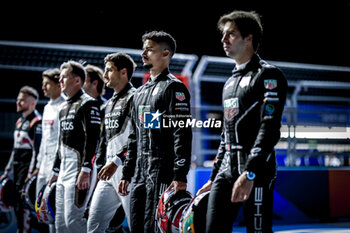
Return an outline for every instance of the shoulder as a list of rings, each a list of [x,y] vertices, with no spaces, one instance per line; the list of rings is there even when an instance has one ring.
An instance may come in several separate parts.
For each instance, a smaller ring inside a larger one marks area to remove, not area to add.
[[[281,85],[287,85],[287,81],[282,71],[277,67],[276,66],[269,63],[264,60],[260,60],[259,65],[260,63],[260,67],[258,70],[259,76],[260,78],[263,82],[264,86],[268,86],[270,85],[274,86],[277,82]]]

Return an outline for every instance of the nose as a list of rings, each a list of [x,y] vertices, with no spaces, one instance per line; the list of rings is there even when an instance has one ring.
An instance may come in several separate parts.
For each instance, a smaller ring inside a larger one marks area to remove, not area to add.
[[[227,42],[228,38],[228,33],[225,32],[225,34],[224,32],[221,40],[222,43]]]
[[[147,51],[146,49],[142,51],[144,52],[141,53],[142,58],[143,56],[144,58]]]

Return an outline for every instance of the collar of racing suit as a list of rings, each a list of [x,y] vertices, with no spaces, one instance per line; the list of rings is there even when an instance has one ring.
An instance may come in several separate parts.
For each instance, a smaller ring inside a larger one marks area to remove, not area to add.
[[[121,91],[117,93],[115,91],[112,97],[114,99],[118,99],[125,94],[128,90],[132,88],[134,86],[129,82],[128,82]]]
[[[82,89],[79,89],[77,93],[73,96],[71,98],[67,99],[67,102],[72,103],[76,101],[76,100],[80,98],[81,94],[82,96],[83,94],[84,93]]]
[[[165,69],[155,77],[153,79],[151,78],[150,77],[147,83],[149,84],[153,84],[156,83],[161,80],[165,78],[170,72],[168,67]]]
[[[251,69],[257,65],[255,64],[258,64],[260,60],[260,58],[258,54],[253,54],[253,55],[249,62],[241,69],[236,69],[236,67],[232,70],[232,74],[235,76],[236,75],[241,75],[245,73],[250,70],[253,70]]]

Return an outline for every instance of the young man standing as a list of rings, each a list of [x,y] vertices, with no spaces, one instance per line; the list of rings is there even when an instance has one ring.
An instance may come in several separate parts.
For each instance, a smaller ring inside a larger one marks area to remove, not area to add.
[[[106,86],[113,89],[114,93],[112,97],[106,104],[104,110],[104,120],[100,144],[96,158],[97,167],[103,166],[98,175],[99,181],[93,195],[90,207],[88,222],[88,232],[105,232],[117,209],[122,205],[130,224],[130,196],[125,197],[118,195],[118,186],[121,179],[123,164],[127,150],[127,142],[131,127],[130,114],[131,105],[135,89],[130,82],[136,65],[131,57],[124,53],[109,54],[105,58],[105,69],[104,78],[106,82]],[[102,163],[99,161],[107,161]]]
[[[190,95],[185,85],[170,73],[168,67],[171,59],[175,51],[176,43],[174,39],[169,33],[155,31],[143,34],[143,49],[142,58],[145,68],[150,70],[150,80],[142,86],[135,92],[133,101],[132,124],[132,129],[129,138],[127,158],[123,170],[123,177],[119,188],[122,195],[128,194],[127,188],[134,173],[136,163],[135,182],[131,191],[131,195],[130,199],[131,205],[131,232],[150,232],[154,233],[159,231],[155,223],[156,209],[161,195],[167,189],[186,190],[187,186],[187,181],[186,177],[189,170],[191,159],[192,130],[188,127],[172,127],[166,128],[162,126],[161,118],[167,116],[173,116],[172,120],[176,121],[185,120],[190,117]]]
[[[223,91],[224,122],[221,140],[213,170],[210,179],[198,193],[210,190],[206,226],[206,232],[232,232],[232,226],[237,215],[239,209],[243,203],[247,228],[247,232],[272,232],[273,191],[276,175],[276,162],[274,148],[280,137],[281,120],[287,91],[287,83],[283,74],[275,67],[263,60],[256,54],[262,35],[262,28],[259,16],[255,12],[235,11],[221,17],[218,23],[218,27],[222,32],[223,36],[221,41],[226,55],[235,60],[236,66],[231,77],[226,81]]]
[[[15,185],[15,205],[14,207],[17,220],[17,224],[18,232],[30,232],[30,210],[24,208],[22,197],[22,189],[25,183],[32,177],[37,160],[37,154],[39,150],[41,138],[41,116],[35,109],[39,96],[37,91],[33,88],[28,86],[24,86],[20,90],[18,95],[16,104],[18,113],[21,113],[21,117],[17,120],[14,135],[14,144],[12,152],[4,173],[0,178],[0,182],[7,177],[13,177]]]
[[[101,123],[100,114],[100,110],[96,100],[83,92],[82,88],[86,75],[84,67],[80,63],[73,61],[69,61],[62,64],[60,68],[61,73],[60,78],[61,89],[68,97],[59,114],[60,128],[59,145],[53,170],[54,172],[48,184],[50,184],[57,179],[56,190],[56,214],[55,222],[56,232],[86,232],[87,228],[86,220],[83,218],[86,206],[93,189],[94,179],[94,175],[92,171],[92,159],[96,152],[99,139]]]
[[[38,161],[36,165],[36,169],[35,173],[38,173],[37,177],[36,190],[36,197],[43,186],[47,183],[49,179],[51,174],[56,153],[57,149],[58,133],[59,126],[58,117],[59,112],[61,107],[64,102],[64,98],[61,94],[61,89],[59,81],[60,75],[60,70],[56,68],[57,69],[51,69],[44,71],[42,75],[43,79],[42,84],[42,89],[46,97],[50,98],[49,102],[45,105],[43,113],[42,126],[42,136],[40,148],[38,156]],[[55,232],[55,228],[54,224],[50,224],[50,233]]]

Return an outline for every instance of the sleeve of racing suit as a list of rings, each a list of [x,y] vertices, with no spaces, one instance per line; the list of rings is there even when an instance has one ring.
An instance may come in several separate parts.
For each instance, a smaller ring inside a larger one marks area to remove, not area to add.
[[[287,82],[281,71],[276,68],[265,68],[265,69],[259,78],[258,85],[259,93],[261,93],[262,98],[260,106],[260,122],[261,122],[259,130],[253,146],[250,152],[246,165],[246,170],[251,171],[257,174],[261,173],[269,160],[272,154],[274,146],[276,145],[280,138],[280,131],[282,115],[286,98],[287,90]]]
[[[100,140],[98,148],[96,155],[95,164],[98,172],[103,167],[106,161],[106,145],[107,147],[106,137],[105,132],[106,134],[105,127],[104,123],[102,123],[101,129]]]
[[[97,105],[97,101],[88,101],[85,105],[82,114],[83,114],[82,119],[85,131],[85,148],[84,153],[82,159],[82,171],[86,172],[90,172],[92,167],[92,157],[96,154],[98,147],[100,133],[101,123],[101,119],[100,110]]]
[[[224,127],[221,134],[221,139],[220,143],[216,157],[216,161],[214,163],[211,175],[210,176],[210,180],[213,182],[218,172],[225,154],[225,138]]]
[[[135,105],[133,100],[131,103],[129,114],[130,122],[130,129],[128,139],[127,152],[125,162],[124,160],[124,165],[122,175],[122,180],[125,180],[130,181],[134,174],[136,164],[137,156],[137,139],[136,132],[137,128],[136,124],[136,117],[137,115]]]
[[[188,125],[184,127],[173,127],[174,151],[175,156],[174,161],[174,181],[180,181],[187,182],[187,175],[190,167],[191,161],[192,135],[192,128]],[[174,82],[169,85],[165,93],[165,103],[168,108],[169,115],[175,116],[175,121],[182,121],[186,122],[191,119],[190,102],[190,95],[187,88],[183,83],[179,82]]]
[[[32,157],[30,165],[28,172],[28,176],[33,172],[36,167],[38,160],[38,155],[40,148],[42,136],[42,132],[41,117],[40,120],[36,122],[34,126],[33,127],[34,132],[33,143],[34,145]]]

